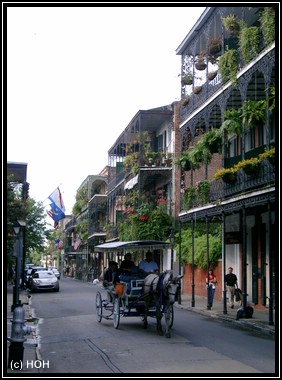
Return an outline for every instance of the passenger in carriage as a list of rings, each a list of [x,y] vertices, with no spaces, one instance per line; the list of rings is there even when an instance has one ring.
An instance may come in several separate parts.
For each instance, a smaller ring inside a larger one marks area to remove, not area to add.
[[[130,292],[131,286],[131,281],[140,279],[139,270],[138,266],[136,266],[132,260],[132,256],[131,253],[127,253],[124,257],[124,259],[121,263],[120,268],[120,280],[128,283],[127,286],[127,291]]]
[[[151,273],[155,273],[158,274],[159,270],[158,264],[153,260],[153,253],[149,251],[146,254],[146,259],[140,262],[139,267],[143,275],[143,277],[145,277],[149,274]]]
[[[134,263],[132,260],[132,256],[129,252],[125,254],[124,259],[121,263],[120,268],[120,272],[121,274],[130,275],[131,273],[131,268],[136,265]]]

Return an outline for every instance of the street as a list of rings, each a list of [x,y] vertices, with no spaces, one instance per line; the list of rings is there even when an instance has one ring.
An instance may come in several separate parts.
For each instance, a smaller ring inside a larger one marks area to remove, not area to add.
[[[100,285],[95,285],[64,277],[60,281],[60,293],[32,293],[31,306],[34,317],[38,318],[37,330],[41,359],[47,364],[40,371],[42,375],[50,373],[64,373],[97,374],[101,373],[116,374],[151,374],[156,373],[190,375],[194,373],[201,374],[275,374],[275,340],[233,327],[223,321],[215,320],[190,311],[174,308],[174,322],[171,339],[157,335],[155,319],[149,318],[149,325],[147,330],[143,329],[141,317],[120,317],[119,329],[114,329],[113,320],[102,318],[100,323],[96,320],[95,298],[97,290],[101,290]]]

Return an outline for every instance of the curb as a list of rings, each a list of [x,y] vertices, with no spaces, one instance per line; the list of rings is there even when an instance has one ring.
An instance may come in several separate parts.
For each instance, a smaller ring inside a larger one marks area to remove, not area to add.
[[[231,323],[235,326],[249,330],[259,332],[263,334],[272,337],[276,336],[275,335],[275,326],[273,325],[267,325],[267,326],[259,322],[257,322],[253,320],[247,320],[243,319],[237,320],[232,317],[228,316],[229,315],[220,314],[217,312],[207,311],[202,309],[198,309],[190,306],[185,306],[177,304],[175,304],[176,307],[180,309],[187,310],[210,317],[216,319],[220,319],[226,322]]]

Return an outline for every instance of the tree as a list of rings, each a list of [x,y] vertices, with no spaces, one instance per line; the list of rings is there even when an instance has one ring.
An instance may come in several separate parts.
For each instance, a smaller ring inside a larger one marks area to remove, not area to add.
[[[44,246],[51,231],[47,229],[47,224],[45,220],[45,210],[42,202],[36,202],[34,199],[30,198],[23,200],[21,195],[23,184],[15,182],[12,176],[8,176],[7,181],[7,264],[9,265],[12,259],[12,254],[16,237],[13,231],[13,225],[17,220],[21,220],[25,221],[26,225],[24,232],[24,245],[26,256],[26,260],[30,260],[32,256],[35,252],[40,253],[44,251]]]

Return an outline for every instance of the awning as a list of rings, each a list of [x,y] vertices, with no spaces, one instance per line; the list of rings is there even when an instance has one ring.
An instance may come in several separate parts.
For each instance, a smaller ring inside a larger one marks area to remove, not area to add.
[[[120,241],[105,243],[94,247],[94,252],[111,252],[115,251],[138,250],[142,250],[167,249],[172,247],[172,243],[163,241],[151,240],[143,240],[139,241],[130,241],[124,242]]]
[[[124,187],[125,191],[127,189],[129,190],[133,188],[138,182],[138,173],[137,175],[127,182]]]

